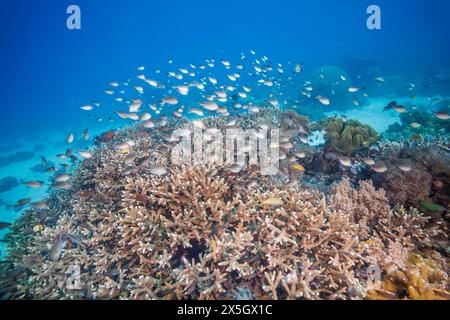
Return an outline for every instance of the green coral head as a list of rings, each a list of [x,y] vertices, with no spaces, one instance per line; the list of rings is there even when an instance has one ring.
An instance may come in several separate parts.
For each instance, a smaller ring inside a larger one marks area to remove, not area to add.
[[[358,150],[366,148],[380,140],[379,136],[375,130],[370,126],[353,119],[345,121],[342,118],[332,117],[320,121],[319,125],[326,133],[325,138],[327,147],[335,151],[347,154],[350,154]]]

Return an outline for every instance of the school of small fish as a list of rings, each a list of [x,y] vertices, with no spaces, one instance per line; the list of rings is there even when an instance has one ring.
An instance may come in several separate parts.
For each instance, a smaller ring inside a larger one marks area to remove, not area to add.
[[[89,117],[103,106],[111,105],[109,121],[119,120],[131,123],[136,123],[146,129],[164,128],[167,123],[167,114],[177,118],[185,117],[191,120],[195,127],[209,130],[202,121],[203,117],[219,115],[225,117],[230,117],[241,112],[259,113],[260,109],[259,101],[266,99],[273,108],[294,107],[300,104],[299,96],[305,97],[312,102],[318,102],[318,107],[326,108],[333,104],[335,92],[333,88],[329,95],[322,91],[320,86],[309,80],[302,78],[305,67],[303,63],[294,63],[290,60],[286,63],[273,62],[266,56],[260,56],[253,50],[241,53],[239,60],[234,61],[223,58],[207,58],[199,64],[189,63],[177,66],[173,59],[169,59],[166,74],[159,69],[151,71],[143,65],[137,67],[134,75],[124,80],[111,80],[104,90],[104,102],[94,101],[81,105],[79,109],[84,112],[89,113]],[[93,152],[86,147],[78,148],[79,142],[87,142],[91,140],[90,129],[85,129],[82,133],[68,132],[65,139],[68,149],[56,156],[61,161],[70,160],[74,163],[78,161],[87,161],[93,157]],[[55,174],[50,180],[50,188],[68,190],[72,187],[70,165],[63,163],[58,167],[50,166],[43,156],[41,164],[47,174]],[[280,147],[280,159],[286,158],[290,149],[291,169],[301,173],[306,171],[305,165],[296,162],[306,158],[306,153],[302,150],[296,150],[291,142],[287,140],[270,147]],[[351,97],[355,106],[360,106],[359,97],[368,95],[364,87],[352,85],[349,78],[342,74],[333,87],[344,86]],[[165,176],[168,172],[167,167],[157,164],[147,163],[137,167],[130,166],[130,172],[145,167],[153,176]],[[16,201],[15,207],[22,208],[28,205],[40,210],[47,210],[51,205],[44,201],[37,201],[27,198]],[[134,141],[122,141],[114,145],[114,151],[132,156]],[[191,134],[190,130],[179,128],[171,131],[166,140],[171,143]],[[386,166],[366,157],[357,163],[364,163],[380,174],[389,170]],[[52,255],[56,259],[70,236],[65,235],[55,242]],[[394,110],[398,113],[406,113],[410,108],[393,101],[385,107],[384,111]],[[116,131],[112,130],[94,138],[96,142],[108,142],[114,138]],[[39,189],[47,185],[45,181],[36,180],[22,182],[28,188]],[[343,168],[351,167],[356,163],[347,156],[339,156],[338,161]],[[269,198],[261,204],[274,206],[282,204],[281,199]],[[308,130],[300,128],[300,142],[308,144]],[[397,166],[401,171],[407,173],[413,170],[410,164],[402,163]],[[437,119],[444,121],[449,119],[448,113],[441,111],[434,114]],[[238,165],[232,165],[226,169],[233,173],[239,173],[243,168]],[[381,75],[373,79],[380,87],[386,81]],[[414,121],[409,126],[413,129],[419,129],[422,125]],[[0,223],[1,230],[10,226],[6,223]],[[258,138],[262,138],[261,133],[255,130],[254,135]],[[326,77],[321,71],[319,78],[323,81]],[[232,128],[235,124],[231,120],[227,127]],[[253,145],[245,145],[246,150],[251,149]],[[284,90],[290,85],[295,90]],[[36,232],[40,231],[41,227],[35,226]],[[411,83],[410,88],[412,92],[415,86]],[[255,97],[262,92],[263,98]],[[101,122],[103,118],[98,116],[97,121]]]

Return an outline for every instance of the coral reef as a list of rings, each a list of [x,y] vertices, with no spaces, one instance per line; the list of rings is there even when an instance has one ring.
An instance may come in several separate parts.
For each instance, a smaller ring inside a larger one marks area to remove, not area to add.
[[[299,114],[292,110],[286,110],[280,115],[280,119],[279,122],[281,126],[280,129],[284,132],[288,132],[302,130],[303,134],[306,135],[309,133],[309,126],[310,126],[308,117]]]
[[[147,130],[139,126],[126,128],[99,142],[91,157],[80,163],[72,178],[70,189],[54,191],[48,200],[49,208],[44,210],[29,208],[11,228],[13,232],[7,235],[10,255],[0,268],[0,291],[3,299],[236,299],[244,296],[249,299],[361,299],[374,297],[367,292],[367,268],[377,264],[383,272],[383,282],[394,272],[411,273],[408,257],[417,250],[429,250],[431,256],[422,258],[448,262],[440,253],[442,237],[446,235],[444,225],[428,219],[417,211],[398,207],[392,208],[384,191],[376,189],[371,182],[361,182],[358,187],[352,187],[349,180],[342,181],[325,194],[300,183],[302,175],[294,177],[289,165],[291,153],[299,144],[299,127],[307,126],[307,120],[297,115],[274,110],[261,110],[259,117],[240,116],[235,123],[244,128],[278,124],[283,117],[284,128],[280,139],[286,153],[278,176],[260,176],[256,165],[245,166],[238,175],[221,164],[186,165],[171,160],[169,153],[173,146],[163,126],[156,130]],[[441,263],[439,276],[430,273],[428,278],[433,294],[448,295],[447,264]],[[203,119],[204,125],[222,128],[229,121],[219,117]],[[350,127],[363,137],[375,138],[367,129],[358,123]],[[173,128],[192,128],[192,124],[181,119],[167,125]],[[113,147],[131,139],[130,147],[124,151]],[[154,165],[165,168],[165,174],[155,174]],[[363,147],[364,138],[356,138],[358,147]],[[74,270],[79,270],[79,282],[74,281]],[[416,289],[419,295],[423,293],[423,286]],[[296,184],[285,183],[295,178]],[[392,298],[404,298],[393,293]]]
[[[448,121],[443,120],[439,119],[432,114],[426,111],[422,110],[413,110],[413,111],[400,114],[401,125],[397,124],[391,125],[388,130],[389,133],[401,132],[407,136],[413,136],[419,134],[426,136],[433,136],[438,133],[447,134],[450,130],[450,125]],[[417,128],[411,127],[411,123],[417,123],[421,126]]]
[[[398,146],[392,146],[376,152],[376,160],[383,162],[389,165],[389,169],[385,173],[379,174],[375,172],[371,173],[369,177],[373,180],[376,186],[385,189],[392,204],[400,204],[417,208],[423,208],[420,201],[432,201],[446,208],[450,202],[450,158],[448,153],[435,145],[412,146],[408,145],[400,145]],[[407,164],[409,168],[408,172],[403,171],[398,165]]]
[[[318,122],[318,127],[326,132],[325,137],[326,145],[329,150],[349,155],[358,150],[360,150],[368,147],[379,140],[379,136],[374,129],[355,120],[345,120],[337,117],[333,117],[322,120]]]
[[[397,299],[430,300],[449,300],[450,296],[448,290],[443,289],[448,281],[448,277],[446,261],[440,257],[424,258],[420,253],[410,253],[406,260],[406,271],[397,271],[387,274],[381,282],[379,288],[373,289],[368,291],[368,298],[375,300]]]
[[[429,199],[432,183],[432,175],[426,171],[421,170],[421,168],[412,167],[412,172],[404,172],[396,166],[392,166],[386,173],[374,173],[372,176],[373,181],[382,188],[388,191],[388,197],[393,204],[401,204],[418,208],[420,207],[420,200]]]

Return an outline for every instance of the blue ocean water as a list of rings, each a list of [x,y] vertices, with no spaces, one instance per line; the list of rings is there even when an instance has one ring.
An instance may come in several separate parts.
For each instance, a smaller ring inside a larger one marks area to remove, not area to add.
[[[303,62],[309,72],[323,64],[334,64],[347,55],[359,55],[378,58],[397,67],[401,71],[411,73],[432,70],[448,63],[450,47],[449,35],[450,23],[448,18],[450,3],[445,0],[428,1],[416,0],[376,1],[382,10],[382,29],[373,31],[366,29],[366,8],[373,2],[360,0],[340,1],[327,0],[315,1],[197,1],[77,1],[2,1],[0,8],[1,81],[0,96],[2,111],[0,131],[3,140],[24,136],[31,137],[45,132],[63,130],[69,126],[78,126],[86,123],[77,107],[100,96],[104,85],[113,79],[124,78],[130,75],[138,64],[162,68],[171,57],[180,65],[201,60],[207,57],[238,57],[240,52],[251,49],[281,61],[288,59]],[[66,9],[71,4],[79,4],[82,14],[82,30],[69,31],[66,27]]]
[[[392,110],[382,111],[394,99],[401,104],[431,112],[449,111],[450,83],[450,1],[446,0],[315,0],[243,0],[216,1],[212,0],[170,1],[138,0],[91,1],[87,0],[1,0],[0,8],[0,179],[11,177],[17,179],[11,188],[0,189],[0,221],[12,223],[23,212],[13,204],[20,199],[43,200],[47,195],[47,189],[31,189],[23,185],[24,181],[43,180],[46,184],[50,178],[31,168],[41,164],[41,156],[54,163],[60,163],[56,155],[67,150],[66,138],[69,133],[75,133],[78,141],[83,130],[89,129],[92,137],[130,123],[117,117],[115,112],[120,104],[104,94],[112,81],[135,81],[138,66],[145,65],[145,73],[162,82],[167,78],[167,73],[190,64],[201,65],[207,59],[215,59],[217,66],[221,59],[229,60],[233,66],[241,62],[241,56],[252,57],[251,49],[256,52],[255,58],[268,57],[275,67],[278,61],[285,67],[284,84],[297,65],[303,67],[296,85],[251,92],[255,100],[265,100],[273,91],[282,92],[281,100],[286,99],[286,107],[300,112],[305,101],[300,93],[305,81],[323,76],[322,66],[339,66],[363,91],[371,80],[368,99],[361,108],[356,104],[350,108],[331,108],[325,113],[310,109],[304,111],[313,121],[328,116],[341,115],[367,123],[381,133],[400,121],[399,114]],[[77,5],[81,10],[81,30],[69,30],[66,25],[67,7]],[[381,8],[381,30],[369,30],[366,24],[369,15],[366,11],[371,4]],[[167,93],[142,94],[147,104],[158,104]],[[198,106],[200,95],[191,95],[184,100],[188,106]],[[80,106],[93,104],[98,101],[101,105],[92,113],[80,110]],[[216,68],[213,76],[226,80],[228,70]],[[383,77],[384,86],[373,86],[374,76]],[[90,141],[76,143],[76,149],[89,149]],[[242,75],[241,84],[255,80],[253,75]],[[6,243],[0,243],[0,251],[5,255]],[[3,228],[0,232],[0,239],[9,231]],[[437,101],[443,102],[438,111],[435,107]],[[371,71],[361,77],[361,70]],[[175,108],[162,114],[171,115]],[[191,114],[185,117],[196,118]]]

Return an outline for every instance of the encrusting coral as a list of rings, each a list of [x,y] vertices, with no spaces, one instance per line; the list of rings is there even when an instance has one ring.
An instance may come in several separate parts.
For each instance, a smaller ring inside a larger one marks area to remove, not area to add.
[[[407,211],[401,207],[391,208],[383,190],[376,190],[371,182],[363,182],[355,189],[347,179],[334,186],[328,195],[297,184],[285,183],[290,177],[281,169],[281,177],[260,176],[253,166],[244,167],[238,175],[225,166],[213,164],[204,165],[172,163],[169,154],[171,145],[159,131],[128,128],[116,133],[113,139],[98,146],[91,158],[84,161],[75,172],[71,190],[53,192],[49,200],[50,208],[43,212],[31,208],[12,227],[9,262],[2,265],[0,273],[0,291],[6,299],[324,299],[361,299],[374,297],[367,292],[367,267],[377,264],[383,272],[383,281],[394,272],[411,272],[408,257],[417,250],[430,250],[429,261],[435,261],[434,273],[427,278],[432,284],[424,297],[447,294],[447,259],[436,250],[435,239],[445,236],[444,226],[432,222],[415,210]],[[134,140],[128,153],[118,150],[112,146],[127,139]],[[168,170],[165,174],[153,174],[149,164],[163,166]],[[252,119],[243,117],[238,124],[244,127],[252,125]],[[208,125],[221,124],[221,118],[204,120]],[[74,281],[74,270],[79,270],[78,281]],[[32,229],[37,225],[42,225],[42,229]],[[392,298],[404,298],[393,293]],[[416,289],[421,294],[423,286]],[[438,273],[440,281],[434,281]]]

